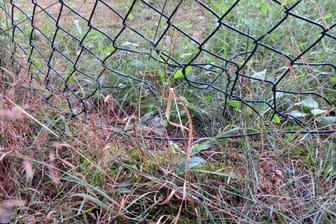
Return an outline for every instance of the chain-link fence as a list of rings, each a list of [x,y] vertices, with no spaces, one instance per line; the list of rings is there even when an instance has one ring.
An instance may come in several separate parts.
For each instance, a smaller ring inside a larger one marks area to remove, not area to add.
[[[223,126],[234,123],[237,118],[252,119],[263,119],[264,123],[270,122],[281,132],[290,128],[293,132],[300,130],[312,133],[334,132],[335,115],[336,71],[336,19],[333,11],[336,5],[333,1],[189,1],[122,1],[93,0],[85,1],[0,1],[1,28],[2,49],[1,63],[12,63],[17,70],[18,76],[24,69],[30,76],[31,82],[39,83],[47,103],[73,114],[90,113],[92,105],[97,105],[97,99],[111,96],[124,106],[132,107],[132,101],[139,103],[139,98],[149,101],[143,103],[145,112],[166,111],[168,91],[172,88],[184,97],[184,101],[192,113],[192,117],[202,125],[215,127],[213,132],[204,135],[214,134]]]

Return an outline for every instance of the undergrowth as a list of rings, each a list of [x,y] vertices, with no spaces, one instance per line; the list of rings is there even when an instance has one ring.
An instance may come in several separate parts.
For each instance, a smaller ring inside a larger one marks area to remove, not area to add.
[[[0,72],[1,76],[0,120],[1,126],[0,143],[0,223],[186,223],[335,223],[336,217],[335,134],[323,135],[269,133],[265,130],[276,130],[280,127],[297,129],[297,125],[287,122],[282,123],[269,115],[269,108],[258,104],[254,105],[263,115],[258,117],[236,100],[229,101],[229,114],[224,117],[220,106],[225,96],[209,90],[202,91],[190,87],[184,80],[180,69],[168,67],[150,59],[131,55],[126,58],[116,56],[105,63],[124,74],[134,74],[133,80],[110,73],[97,79],[117,88],[102,88],[90,99],[87,116],[69,116],[68,105],[64,95],[56,93],[52,100],[46,101],[47,91],[38,75],[38,71],[47,71],[49,65],[36,55],[32,56],[34,64],[29,70],[34,72],[33,79],[24,63],[21,67],[9,60],[13,51],[8,36],[1,36]],[[197,3],[184,1],[174,20],[176,24],[201,40],[212,27],[205,19],[213,18],[206,12],[200,11]],[[259,1],[247,1],[249,16],[261,11],[253,21],[249,18],[241,20],[240,5],[228,18],[242,28],[249,22],[251,33],[264,33],[267,27],[261,26],[267,18],[269,26],[278,15],[273,7]],[[80,76],[69,76],[74,68],[61,55],[53,59],[54,69],[65,76],[54,75],[50,80],[55,89],[62,89],[66,77],[70,89],[75,88],[80,97],[91,95],[93,82]],[[230,37],[237,35],[224,30],[217,34],[206,47],[228,57],[238,55],[242,51],[251,50],[245,40]],[[293,89],[299,87],[307,91],[329,85],[332,80],[322,78],[319,84],[314,74],[320,69],[307,66],[278,87]],[[278,76],[280,71],[275,70],[283,61],[279,56],[264,49],[266,60],[256,57],[246,66],[247,74],[257,74],[266,67],[270,72],[266,78],[271,80]],[[295,55],[293,44],[302,47],[309,40],[307,33],[282,27],[279,32],[272,33],[266,41],[273,42],[285,38],[282,30],[295,39],[277,43]],[[320,110],[333,111],[332,107],[314,99],[304,101],[296,96],[282,96],[284,110],[297,109],[308,114],[304,119],[316,119],[308,106],[318,102]],[[179,44],[176,48],[159,47],[173,58],[178,58],[187,61],[195,54],[192,44],[172,31],[172,44]],[[92,32],[85,43],[101,57],[105,57],[113,50],[107,37],[98,32]],[[266,82],[250,82],[236,89],[235,94],[248,98],[252,92],[262,99],[272,96]],[[138,28],[153,18],[149,9],[137,3],[131,17],[144,13],[140,21],[130,19],[131,26]],[[146,48],[144,41],[135,42],[139,37],[126,35],[120,39],[125,48]],[[81,70],[89,73],[98,68],[97,62],[88,54],[79,65]],[[212,73],[198,73],[192,66],[186,70],[189,78],[195,81],[205,80],[212,77]],[[223,139],[219,137],[258,129],[263,134],[253,137],[244,137]],[[71,39],[59,43],[64,52],[75,55],[78,47]],[[227,1],[207,1],[217,14],[228,5]],[[327,51],[316,48],[315,54],[328,60],[334,56]],[[220,63],[210,56],[201,54],[198,61]],[[124,14],[131,1],[115,5]],[[41,29],[51,37],[53,27],[44,24]],[[195,34],[191,27],[200,20],[203,25]],[[71,24],[65,27],[80,36],[80,30]],[[326,11],[333,6],[328,3],[321,3],[319,7]],[[325,13],[324,23],[336,22]],[[290,21],[289,26],[297,27],[301,25],[299,21]],[[182,12],[189,7],[189,21]],[[36,35],[33,41],[43,41],[44,37]],[[305,11],[305,6],[312,7],[305,1],[300,10]],[[167,13],[174,8],[172,3],[166,7]],[[312,18],[320,15],[314,11],[309,11]],[[100,20],[101,29],[110,30]],[[30,47],[24,38],[21,46]],[[155,89],[155,95],[150,91],[149,84]],[[324,128],[333,128],[331,121]],[[64,39],[65,33],[57,37]],[[332,46],[331,40],[325,47]],[[107,10],[100,4],[101,10]]]
[[[186,143],[161,140],[149,140],[120,134],[112,129],[108,120],[114,118],[105,116],[106,122],[100,127],[85,123],[81,120],[64,117],[46,105],[39,95],[25,89],[19,84],[3,80],[1,94],[1,199],[19,199],[25,202],[19,209],[11,211],[15,213],[13,223],[37,223],[41,222],[54,223],[156,223],[205,223],[252,223],[256,222],[307,223],[332,223],[335,219],[335,136],[285,135],[275,134],[251,138],[220,140],[214,139],[210,141],[194,143],[192,157],[201,161],[191,159],[189,165],[194,167],[186,173],[184,168]]]

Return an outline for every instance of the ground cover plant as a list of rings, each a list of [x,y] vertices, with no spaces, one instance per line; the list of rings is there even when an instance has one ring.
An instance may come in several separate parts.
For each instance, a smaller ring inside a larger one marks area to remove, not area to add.
[[[327,27],[336,23],[333,11],[336,3],[329,1],[254,1],[150,1],[151,5],[170,16],[179,4],[170,22],[176,26],[167,31],[155,49],[147,39],[157,40],[164,32],[168,22],[143,1],[70,1],[63,4],[40,1],[34,4],[26,1],[16,1],[14,13],[19,24],[12,40],[13,25],[6,14],[10,5],[8,1],[0,1],[0,39],[1,93],[0,106],[1,138],[0,153],[0,223],[210,223],[334,223],[336,219],[335,174],[334,94],[335,90],[335,49],[334,28],[328,31],[331,37],[318,42],[301,58],[302,64],[288,64],[283,55],[266,48],[274,45],[292,58],[299,55],[321,35],[321,29],[302,20],[291,17],[265,38],[255,54],[249,55],[253,50],[253,41],[221,24],[217,31],[203,46],[200,54],[198,44],[178,30],[182,30],[195,40],[204,41],[217,26],[216,17],[201,4],[207,5],[215,14],[223,15],[234,5],[233,9],[225,16],[225,23],[256,38],[265,33],[283,17],[283,7],[295,6],[295,12]],[[127,28],[119,35],[114,31],[122,29],[124,21],[110,10],[115,9],[123,16],[127,15]],[[233,86],[235,66],[245,64],[237,84]],[[275,86],[280,91],[274,92],[274,85],[286,69],[294,70]],[[89,18],[94,4],[101,14],[93,14],[90,27],[84,18]],[[324,135],[304,133],[299,130],[322,130]],[[275,97],[278,103],[277,114],[270,107]],[[221,90],[233,90],[231,99]],[[34,15],[34,10],[38,11],[32,22],[27,15]],[[326,66],[315,66],[311,64],[329,62]],[[220,55],[231,61],[227,62],[215,56]],[[295,130],[289,134],[276,130]],[[63,6],[59,20],[54,20]],[[252,132],[259,132],[254,136],[247,136]],[[315,94],[291,94],[306,92]]]

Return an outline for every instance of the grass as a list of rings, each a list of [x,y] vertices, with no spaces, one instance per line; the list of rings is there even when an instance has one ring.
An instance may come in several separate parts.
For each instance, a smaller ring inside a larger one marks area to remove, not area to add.
[[[257,116],[250,108],[241,103],[240,99],[272,101],[272,84],[281,77],[287,65],[284,57],[260,45],[257,49],[263,54],[254,54],[247,63],[236,87],[229,83],[226,74],[217,78],[213,85],[221,90],[227,87],[235,97],[228,99],[228,115],[222,116],[225,95],[206,86],[221,70],[222,60],[204,51],[197,56],[197,44],[177,31],[181,29],[200,42],[217,26],[216,17],[195,1],[183,1],[172,20],[177,28],[170,29],[158,46],[162,55],[155,55],[149,42],[128,29],[118,39],[119,50],[103,62],[111,69],[101,72],[101,61],[116,49],[111,40],[118,35],[111,31],[121,29],[122,20],[116,15],[111,16],[112,26],[96,14],[91,23],[99,30],[92,30],[82,41],[87,50],[80,53],[79,41],[70,37],[67,31],[80,40],[88,29],[82,17],[73,14],[69,8],[75,8],[87,19],[94,1],[88,1],[85,6],[73,0],[61,15],[62,30],[58,30],[54,45],[59,51],[55,51],[50,63],[46,60],[51,54],[50,41],[56,28],[52,19],[45,12],[41,13],[35,25],[45,36],[34,30],[33,41],[34,50],[30,57],[31,68],[24,63],[32,47],[28,40],[31,29],[29,20],[22,23],[15,40],[22,48],[17,48],[15,58],[22,66],[19,73],[17,64],[11,64],[10,57],[13,51],[10,38],[2,33],[0,46],[1,78],[0,120],[1,124],[0,145],[0,213],[0,222],[25,223],[284,223],[334,223],[336,219],[335,176],[335,134],[317,135],[266,133],[266,130],[290,129],[299,130],[297,125],[281,118],[275,120],[269,107],[262,103],[250,102],[262,116]],[[331,66],[311,66],[304,64],[294,66],[295,73],[289,75],[276,87],[286,91],[313,91],[327,97],[331,104],[313,94],[306,96],[286,93],[278,95],[279,111],[287,113],[297,111],[307,115],[298,118],[307,124],[307,128],[334,128],[333,123],[322,124],[317,121],[326,117],[333,118],[334,92]],[[282,16],[280,5],[264,1],[241,1],[223,21],[257,38],[272,26]],[[290,18],[261,42],[273,46],[294,58],[319,35],[320,30],[298,19]],[[252,42],[223,26],[203,47],[235,62],[227,64],[228,74],[235,73],[235,64],[242,64],[253,47]],[[158,38],[163,32],[166,22],[162,20],[158,30],[151,29],[159,20],[158,15],[141,3],[137,2],[128,18],[129,25],[149,38]],[[329,15],[335,7],[333,3],[302,1],[294,12],[329,26],[336,23]],[[326,38],[300,59],[314,63],[328,61],[335,64],[334,39]],[[70,117],[66,98],[71,99],[75,113],[82,110],[79,98],[85,98],[95,94],[86,101],[89,113],[85,116]],[[215,13],[223,14],[233,2],[227,1],[204,1]],[[195,61],[186,68],[186,76],[195,86],[203,89],[192,88],[183,78],[183,72],[174,59],[186,65],[195,56]],[[126,14],[133,1],[109,3],[122,14]],[[223,139],[219,137],[259,130],[260,136]],[[177,2],[168,0],[165,10],[167,15],[173,12]],[[17,1],[17,6],[31,13],[31,3]],[[171,63],[171,67],[150,58],[149,54]],[[100,1],[98,6],[100,13],[111,10]],[[195,66],[196,62],[213,66],[209,70]],[[45,96],[50,96],[50,89],[55,93],[48,101],[55,107],[45,103]],[[164,6],[161,1],[153,1],[153,5],[161,10]],[[47,10],[54,15],[59,9],[59,4]],[[48,76],[48,89],[44,88],[44,75]],[[324,110],[322,114],[313,115],[314,109]],[[10,27],[2,18],[0,27]],[[97,81],[104,87],[95,92]],[[26,17],[17,11],[19,22]],[[267,81],[251,81],[250,77],[262,79]],[[133,53],[128,50],[142,51],[142,55]],[[71,22],[78,19],[79,28]],[[71,64],[81,55],[76,65]],[[40,5],[46,7],[47,3],[41,1]],[[62,94],[66,82],[68,89]],[[206,135],[208,139],[197,139]],[[99,57],[94,57],[89,50]]]

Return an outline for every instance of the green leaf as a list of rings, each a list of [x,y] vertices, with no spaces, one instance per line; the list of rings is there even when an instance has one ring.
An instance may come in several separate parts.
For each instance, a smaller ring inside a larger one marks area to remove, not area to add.
[[[263,5],[262,3],[261,10],[263,14],[264,14],[268,12],[269,5],[267,4],[269,3],[264,3]]]
[[[186,74],[188,74],[192,71],[192,67],[191,66],[187,66],[185,69]]]
[[[206,163],[206,160],[202,159],[204,158],[198,157],[193,157],[188,160],[188,165],[189,169],[196,167],[202,163]],[[186,165],[186,161],[184,160],[177,168],[176,173],[179,174],[184,173],[185,171]]]
[[[269,35],[271,39],[276,39],[281,35],[279,33],[274,31],[275,32],[270,33]]]
[[[183,59],[187,58],[193,55],[192,53],[183,53],[185,54],[181,54],[180,57]]]
[[[316,120],[318,122],[325,125],[336,123],[336,116],[326,116],[324,117],[317,117]]]
[[[194,172],[208,174],[214,175],[220,177],[228,177],[233,179],[244,180],[251,182],[251,180],[245,177],[246,178],[242,178],[242,177],[230,174],[216,171],[202,170],[195,169]]]
[[[180,69],[175,72],[173,77],[175,78],[173,79],[179,79],[184,78],[183,71],[182,73],[183,69]],[[185,74],[187,74],[191,72],[192,71],[192,67],[191,66],[187,66],[185,69]]]
[[[103,52],[103,56],[106,57],[112,53],[115,49],[113,46],[109,46],[109,47],[104,48]]]
[[[161,81],[164,81],[165,79],[165,73],[162,71],[158,71],[157,73]]]
[[[288,0],[282,0],[281,3],[282,8],[284,5],[286,5],[287,1]]]
[[[285,94],[282,92],[276,92],[275,97],[277,98],[275,99],[279,99],[282,98]]]
[[[102,34],[96,31],[92,31],[86,36],[85,41],[86,42],[91,42],[93,40],[98,40],[103,38]]]
[[[336,77],[329,77],[329,80],[334,83],[336,83]]]
[[[289,114],[294,117],[297,118],[302,118],[306,116],[307,114],[298,110],[294,110],[289,113]]]
[[[283,7],[287,5],[291,4],[296,0],[288,0],[290,1],[286,0],[282,0],[281,2],[281,6]]]
[[[261,71],[253,74],[254,75],[251,75],[252,78],[264,80],[266,75],[267,70],[265,69]],[[251,81],[252,83],[258,81],[258,80],[251,79]]]
[[[324,20],[326,20],[333,17],[333,14],[329,12],[329,13],[324,16],[323,17]]]
[[[204,96],[204,101],[207,102],[208,102],[213,99],[213,96],[211,95],[206,95],[208,96]]]
[[[320,108],[316,108],[314,109],[313,109],[310,111],[313,116],[316,116],[327,112],[327,110],[319,109]]]
[[[301,105],[305,107],[312,108],[317,109],[315,108],[319,108],[319,106],[317,102],[311,97],[309,97],[295,104],[296,105]]]
[[[43,26],[42,31],[44,34],[47,34],[48,32],[49,27],[47,23]]]
[[[129,13],[128,18],[129,20],[133,20],[134,19],[134,15],[131,13]]]
[[[229,99],[228,104],[234,107],[236,111],[240,112],[238,111],[240,111],[240,107],[241,107],[240,101],[234,100],[230,100]]]
[[[197,144],[193,146],[192,145],[191,151],[191,155],[195,155],[202,151],[206,150],[210,148],[211,148],[211,143],[207,141],[200,144]]]
[[[175,72],[173,77],[175,78],[173,79],[179,79],[184,77],[183,74],[182,69],[180,69]]]
[[[276,124],[279,124],[281,120],[280,119],[280,118],[276,113],[273,117],[272,122]]]
[[[175,143],[171,141],[169,143],[169,148],[173,154],[176,154],[178,149],[179,149],[179,146]]]
[[[211,2],[212,7],[220,11],[222,10],[222,6],[219,4],[215,2]]]

